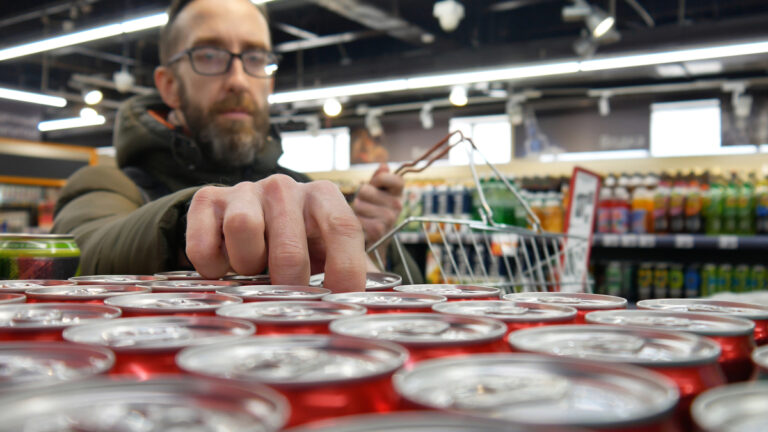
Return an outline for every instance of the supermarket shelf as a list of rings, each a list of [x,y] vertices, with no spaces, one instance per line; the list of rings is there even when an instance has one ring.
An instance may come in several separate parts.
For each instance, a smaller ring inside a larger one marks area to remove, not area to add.
[[[594,234],[593,248],[623,248],[630,249],[634,248],[659,249],[683,249],[728,250],[768,250],[768,236],[763,235],[749,236],[722,235],[718,236],[683,234],[668,235],[608,234]]]

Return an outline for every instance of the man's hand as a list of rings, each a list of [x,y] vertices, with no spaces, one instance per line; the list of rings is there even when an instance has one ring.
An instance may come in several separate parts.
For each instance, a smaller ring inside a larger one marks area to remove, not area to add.
[[[352,204],[352,208],[361,222],[365,236],[365,242],[366,248],[373,244],[392,229],[402,209],[402,197],[404,186],[404,181],[402,177],[390,172],[387,164],[381,164],[373,175],[370,181],[362,186]]]
[[[308,285],[310,274],[325,272],[325,286],[335,292],[364,290],[367,260],[364,248],[364,235],[358,220],[336,185],[323,181],[301,184],[284,175],[274,175],[257,182],[243,182],[231,187],[203,187],[194,195],[187,214],[186,253],[191,263],[199,273],[208,278],[219,278],[231,270],[244,275],[260,274],[268,267],[272,284],[291,285]]]

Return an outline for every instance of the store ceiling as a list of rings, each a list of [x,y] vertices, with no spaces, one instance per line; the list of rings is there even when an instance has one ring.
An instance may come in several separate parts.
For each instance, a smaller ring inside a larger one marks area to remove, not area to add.
[[[462,0],[466,13],[455,32],[444,32],[433,15],[433,0],[275,0],[268,3],[274,46],[283,56],[277,79],[277,91],[522,63],[578,58],[572,47],[585,26],[580,22],[564,22],[561,15],[562,7],[571,3],[563,0]],[[767,38],[768,2],[759,0],[595,0],[590,2],[606,10],[615,9],[620,41],[598,47],[597,55]],[[157,60],[157,29],[0,62],[0,87],[78,95],[84,89],[96,86],[105,91],[107,109],[131,95],[108,88],[114,73],[125,67],[136,79],[136,92],[152,88],[152,72]],[[170,2],[162,0],[81,0],[71,1],[29,0],[1,2],[0,9],[0,39],[5,47],[163,10]],[[685,69],[682,76],[662,77],[654,66],[588,74],[495,84],[506,89],[534,88],[551,95],[587,94],[588,89],[715,79],[743,79],[768,76],[768,55],[747,58],[737,57],[720,63],[720,71],[709,70],[698,76]],[[372,106],[421,101],[447,96],[447,88],[353,97],[347,105],[366,104]],[[287,115],[318,110],[311,103],[277,107],[277,111]],[[48,110],[48,118],[64,117],[66,110],[77,111],[82,105],[74,102],[69,108]],[[488,93],[487,87],[471,89],[471,95],[482,97]]]

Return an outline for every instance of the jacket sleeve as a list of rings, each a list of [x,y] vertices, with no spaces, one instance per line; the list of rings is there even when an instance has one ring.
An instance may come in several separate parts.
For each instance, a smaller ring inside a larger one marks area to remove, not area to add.
[[[115,167],[95,166],[81,169],[68,180],[57,203],[53,232],[73,234],[81,251],[81,274],[150,274],[162,271],[177,269],[180,250],[183,246],[183,225],[180,221],[185,214],[188,203],[198,188],[184,189],[145,204],[140,191],[130,179]]]

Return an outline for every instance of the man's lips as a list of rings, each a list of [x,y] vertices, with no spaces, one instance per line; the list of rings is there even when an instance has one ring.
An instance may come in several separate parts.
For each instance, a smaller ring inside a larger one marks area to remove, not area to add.
[[[250,112],[243,110],[231,110],[227,111],[222,111],[218,113],[218,115],[226,118],[235,119],[249,119],[253,116]]]

